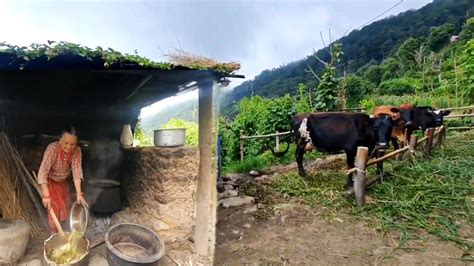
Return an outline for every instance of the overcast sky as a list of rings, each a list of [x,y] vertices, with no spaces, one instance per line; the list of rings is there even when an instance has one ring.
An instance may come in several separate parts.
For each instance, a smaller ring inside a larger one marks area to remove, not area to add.
[[[298,0],[261,0],[257,1],[217,0],[206,1],[194,0],[157,1],[125,0],[121,1],[103,0],[72,1],[66,0],[46,0],[26,1],[16,0],[14,1],[0,1],[0,39],[11,44],[26,45],[33,43],[44,43],[48,40],[76,42],[92,48],[98,46],[109,47],[124,53],[133,53],[136,49],[140,55],[159,61],[166,60],[164,54],[180,49],[196,54],[213,58],[222,62],[239,61],[242,66],[240,73],[251,79],[265,69],[271,69],[302,58],[322,47],[319,31],[327,35],[329,28],[335,39],[369,21],[396,4],[401,3],[378,19],[412,9],[417,9],[433,1],[425,0],[327,0],[302,1]],[[243,80],[234,80],[233,87]]]

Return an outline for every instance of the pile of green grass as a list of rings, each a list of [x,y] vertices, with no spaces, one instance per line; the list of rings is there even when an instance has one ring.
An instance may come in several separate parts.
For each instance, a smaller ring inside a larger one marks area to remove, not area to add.
[[[431,157],[419,157],[412,163],[404,162],[388,161],[384,164],[385,178],[383,182],[374,185],[369,192],[374,201],[361,209],[355,207],[354,198],[344,196],[345,175],[337,171],[320,169],[317,174],[302,179],[295,173],[280,175],[271,185],[271,190],[285,197],[296,197],[303,198],[308,205],[322,204],[330,210],[339,211],[343,209],[347,210],[355,216],[374,221],[385,231],[395,229],[401,231],[404,240],[414,237],[420,230],[424,230],[441,238],[453,242],[466,251],[472,250],[473,246],[472,240],[464,239],[459,235],[458,226],[462,224],[472,227],[474,222],[472,206],[474,191],[473,185],[474,175],[474,131],[460,133],[453,133],[448,136],[444,146],[436,147]],[[370,167],[369,178],[374,177],[375,167]]]

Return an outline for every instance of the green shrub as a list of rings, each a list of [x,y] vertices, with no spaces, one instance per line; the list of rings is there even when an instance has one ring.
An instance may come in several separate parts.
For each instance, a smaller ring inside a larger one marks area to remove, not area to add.
[[[379,89],[379,93],[383,95],[397,95],[399,96],[416,93],[415,92],[417,88],[417,82],[419,85],[419,81],[415,79],[411,78],[400,78],[398,79],[393,79],[384,81],[380,84]]]
[[[172,118],[162,126],[163,129],[180,128],[185,128],[186,130],[186,145],[191,146],[198,146],[198,124],[193,122],[191,122],[181,119],[174,119]]]

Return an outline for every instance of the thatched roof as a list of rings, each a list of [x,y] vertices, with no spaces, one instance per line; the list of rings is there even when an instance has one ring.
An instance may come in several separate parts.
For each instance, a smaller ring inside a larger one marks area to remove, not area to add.
[[[214,60],[200,56],[193,55],[182,51],[178,51],[169,55],[170,62],[156,62],[136,54],[123,54],[110,48],[104,49],[101,47],[91,48],[77,44],[68,42],[55,42],[49,41],[48,44],[32,44],[28,47],[22,47],[5,43],[0,43],[0,70],[52,70],[56,69],[81,70],[102,70],[106,69],[115,70],[168,70],[179,69],[202,70],[212,71],[224,74],[231,74],[241,68],[240,64],[235,62],[227,63],[219,63]]]

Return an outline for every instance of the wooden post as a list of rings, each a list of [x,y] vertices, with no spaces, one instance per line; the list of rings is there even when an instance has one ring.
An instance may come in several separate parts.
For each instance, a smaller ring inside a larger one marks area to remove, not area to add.
[[[433,134],[435,129],[433,128],[428,128],[425,134],[428,138],[425,145],[425,154],[430,155],[431,155],[433,142]]]
[[[366,147],[358,147],[355,162],[355,167],[358,169],[356,173],[356,176],[354,184],[354,188],[356,200],[358,206],[363,206],[365,203],[365,188],[366,174],[365,169],[366,171],[366,165],[368,158],[368,148]]]
[[[201,255],[205,256],[209,254],[214,245],[215,238],[211,234],[212,231],[211,226],[211,220],[212,190],[217,188],[212,186],[212,140],[213,136],[212,119],[213,81],[199,83],[199,107],[198,111],[199,119],[199,142],[200,156],[199,174],[197,182],[196,205],[196,213],[194,239],[194,244],[196,252]]]
[[[383,161],[381,161],[377,163],[377,173],[383,181]],[[384,156],[385,154],[385,150],[378,150],[377,153],[377,158],[380,158]]]
[[[244,141],[243,132],[241,129],[240,134],[240,161],[242,162],[244,158]]]
[[[439,146],[443,144],[446,132],[446,128],[443,126],[442,125],[438,134],[436,145],[437,146]]]
[[[279,139],[279,134],[278,136],[279,132],[280,131],[276,131],[276,141],[275,145],[276,144],[275,148],[277,148],[274,150],[279,151],[280,142]]]
[[[417,143],[417,136],[415,135],[411,135],[409,146],[409,150],[412,154],[413,153],[416,151]]]

